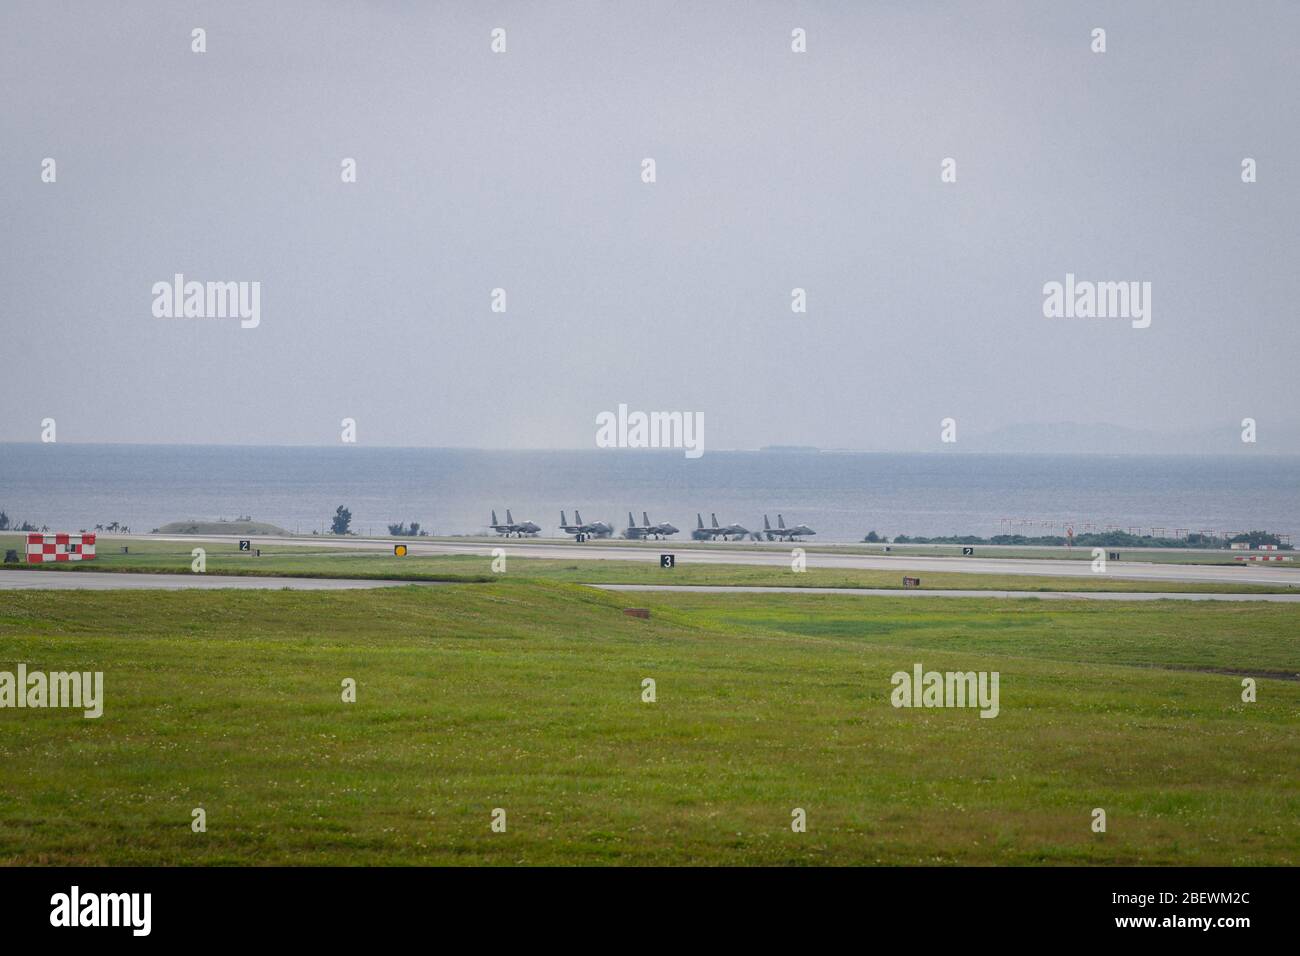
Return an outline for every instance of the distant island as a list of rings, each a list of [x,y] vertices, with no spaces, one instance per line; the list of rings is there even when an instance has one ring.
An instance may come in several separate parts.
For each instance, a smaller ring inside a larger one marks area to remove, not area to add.
[[[1030,536],[1007,534],[983,537],[973,535],[928,537],[901,535],[895,536],[890,543],[899,544],[986,545],[1019,545],[1060,547],[1071,545],[1082,548],[1096,547],[1165,548],[1231,549],[1233,544],[1248,546],[1247,550],[1271,547],[1284,551],[1294,550],[1292,545],[1277,535],[1262,531],[1253,531],[1226,538],[1193,533],[1184,538],[1174,538],[1133,535],[1122,531],[1079,534],[1072,539],[1056,535]],[[869,543],[884,543],[889,540],[872,531],[862,541]]]
[[[821,452],[819,448],[814,446],[792,445],[770,445],[759,447],[759,452],[796,453],[816,453]]]
[[[250,518],[240,518],[231,520],[220,519],[212,520],[197,520],[173,522],[156,529],[152,533],[208,535],[266,535],[284,536],[290,533],[272,524],[254,521]]]

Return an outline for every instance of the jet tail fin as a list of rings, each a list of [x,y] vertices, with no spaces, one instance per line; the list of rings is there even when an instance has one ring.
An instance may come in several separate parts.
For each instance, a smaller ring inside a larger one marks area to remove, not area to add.
[[[717,528],[718,526],[718,522],[716,517],[716,513],[711,513],[712,527]]]
[[[494,509],[491,512],[491,523],[494,527],[499,524]]]
[[[697,523],[698,529],[704,529],[702,518],[700,514],[701,513],[697,513]]]
[[[568,524],[565,513],[562,509],[561,514],[561,527],[565,527],[569,525]]]
[[[768,516],[764,513],[764,529],[770,531],[771,528]]]
[[[514,524],[512,515],[510,509],[507,509],[506,513],[507,519],[507,524]]]
[[[582,519],[579,511],[575,510],[575,523],[579,525],[583,524],[583,519]]]
[[[628,515],[629,519],[628,523],[630,528],[635,528],[635,524],[632,512],[629,511]]]
[[[647,512],[643,511],[643,525],[648,528],[650,525]]]
[[[784,529],[785,527],[783,517],[784,515],[778,514],[778,528]]]

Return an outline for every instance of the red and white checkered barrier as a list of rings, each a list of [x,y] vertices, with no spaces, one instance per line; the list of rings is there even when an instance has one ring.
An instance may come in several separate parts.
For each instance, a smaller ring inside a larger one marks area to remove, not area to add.
[[[95,558],[95,534],[43,533],[29,533],[27,537],[27,562],[32,563],[91,560]]]
[[[1292,557],[1288,556],[1272,555],[1256,555],[1254,556],[1239,556],[1234,559],[1239,562],[1276,562],[1291,561]]]

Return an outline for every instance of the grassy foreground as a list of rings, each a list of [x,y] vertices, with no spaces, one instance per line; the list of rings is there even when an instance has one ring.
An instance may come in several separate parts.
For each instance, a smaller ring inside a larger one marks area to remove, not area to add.
[[[11,864],[976,864],[1295,864],[1300,861],[1300,682],[1280,678],[1300,670],[1300,612],[1291,606],[1160,602],[1130,605],[787,595],[607,594],[567,585],[512,582],[339,592],[8,592],[0,596],[0,670],[103,670],[107,704],[98,721],[64,710],[0,709],[0,863]],[[891,708],[889,676],[918,662],[927,669],[1000,671],[1001,713],[987,720],[971,710]],[[1241,703],[1240,673],[1259,676],[1258,703]],[[350,676],[359,686],[356,704],[342,703],[339,683]],[[1106,834],[1089,829],[1095,806],[1109,814]],[[791,832],[791,810],[807,810],[807,833]],[[207,833],[190,831],[195,807],[207,811]],[[657,681],[657,702],[641,702],[643,678]],[[649,621],[621,614],[632,603],[653,609]],[[507,832],[490,829],[493,808],[506,810]]]

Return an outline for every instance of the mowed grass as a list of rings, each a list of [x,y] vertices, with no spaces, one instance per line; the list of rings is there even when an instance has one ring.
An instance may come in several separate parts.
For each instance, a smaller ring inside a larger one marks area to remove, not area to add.
[[[0,710],[0,863],[11,864],[1293,864],[1300,860],[1300,684],[1279,677],[1297,671],[1300,613],[1288,606],[863,598],[808,595],[612,595],[569,585],[514,582],[345,592],[7,592],[0,596],[0,670],[103,670],[107,701],[98,721],[62,710]],[[890,675],[920,662],[929,670],[999,670],[1001,713],[989,720],[968,709],[897,710],[889,704]],[[1258,703],[1242,703],[1240,677],[1188,667],[1260,674]],[[1092,808],[1107,810],[1108,832],[1091,832]],[[357,680],[357,703],[340,701],[341,680]],[[807,833],[791,832],[791,810],[807,810]],[[190,831],[195,807],[207,811],[207,833]],[[491,832],[492,809],[506,810],[507,832]],[[623,615],[629,603],[653,609],[649,621]],[[641,702],[644,678],[656,680],[657,702]]]
[[[1300,572],[1294,585],[1129,580],[1116,576],[1123,573],[1123,563],[1111,565],[1115,573],[1076,577],[912,571],[904,558],[896,571],[817,568],[818,555],[809,553],[807,572],[795,574],[788,567],[692,563],[690,552],[667,546],[661,550],[677,554],[678,565],[670,571],[659,568],[656,550],[652,560],[568,560],[527,558],[512,554],[509,542],[502,542],[507,554],[507,577],[572,583],[717,585],[882,588],[902,589],[902,576],[921,576],[921,589],[969,589],[976,590],[1283,593],[1300,591]],[[142,541],[129,543],[130,551],[122,555],[119,545],[102,545],[95,561],[22,566],[39,574],[75,570],[191,574],[192,547],[204,547],[207,575],[234,575],[366,578],[392,580],[483,582],[503,577],[493,572],[491,555],[410,555],[398,558],[389,551],[370,552],[313,550],[308,543],[301,547],[263,547],[261,557],[239,552],[235,543]]]

